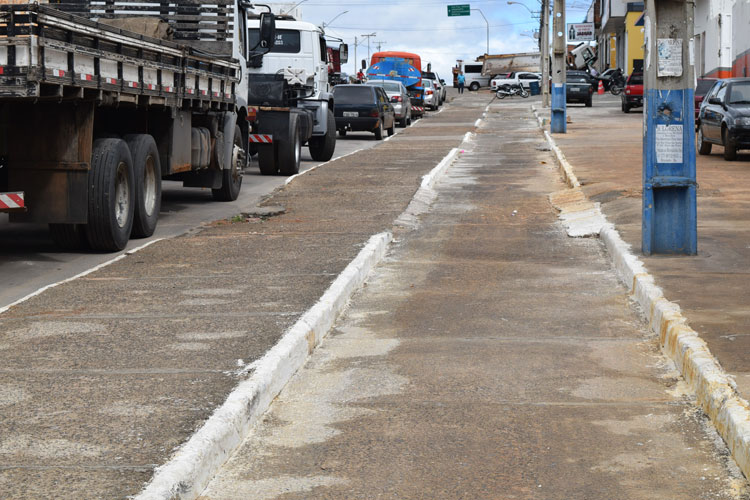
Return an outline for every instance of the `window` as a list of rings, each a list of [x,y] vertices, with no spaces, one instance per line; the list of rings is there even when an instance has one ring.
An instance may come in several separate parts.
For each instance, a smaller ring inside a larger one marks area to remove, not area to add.
[[[467,73],[481,73],[482,71],[482,65],[465,65],[464,68],[464,72]]]
[[[732,85],[729,89],[729,95],[728,104],[750,104],[750,82],[737,82]]]
[[[723,83],[715,96],[723,102],[724,102],[727,89],[727,87],[726,83]]]
[[[633,85],[643,85],[643,74],[641,73],[633,73],[630,77],[628,83],[628,84]]]
[[[334,98],[336,103],[343,104],[366,104],[375,102],[374,101],[372,92],[374,88],[366,85],[355,85],[351,86],[335,86],[333,89]]]
[[[300,32],[295,30],[277,29],[275,44],[271,52],[276,53],[299,53],[301,49]],[[249,30],[248,42],[251,49],[257,46],[259,42],[259,29],[255,28]]]

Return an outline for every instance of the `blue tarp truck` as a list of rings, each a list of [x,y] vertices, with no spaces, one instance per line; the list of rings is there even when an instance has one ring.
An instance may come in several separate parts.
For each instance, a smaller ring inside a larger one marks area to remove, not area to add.
[[[422,85],[421,69],[409,63],[414,62],[413,58],[380,56],[378,55],[386,53],[377,53],[372,56],[371,66],[366,71],[366,77],[370,80],[391,80],[400,81],[406,88],[410,97],[412,109],[412,118],[418,118],[424,115],[424,89]],[[420,65],[417,58],[416,64]]]

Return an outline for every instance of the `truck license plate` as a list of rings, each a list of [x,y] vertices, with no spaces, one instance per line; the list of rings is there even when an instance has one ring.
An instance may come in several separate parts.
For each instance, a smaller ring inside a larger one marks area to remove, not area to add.
[[[344,117],[358,117],[358,112],[346,111],[344,111],[343,114]]]

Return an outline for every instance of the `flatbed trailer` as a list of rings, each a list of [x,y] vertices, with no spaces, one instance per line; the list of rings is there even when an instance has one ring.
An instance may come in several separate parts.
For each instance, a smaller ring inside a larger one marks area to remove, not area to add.
[[[247,159],[247,126],[242,102],[241,65],[231,56],[239,35],[234,32],[235,0],[215,0],[209,8],[192,1],[178,3],[123,0],[92,2],[62,0],[54,4],[0,5],[0,201],[0,212],[10,212],[10,221],[47,223],[56,242],[68,248],[86,247],[103,251],[122,250],[129,238],[149,236],[155,229],[160,207],[161,179],[181,180],[187,186],[211,188],[215,200],[236,200]],[[126,31],[88,17],[105,18],[118,11],[149,11],[180,20],[177,29],[183,39],[172,41]],[[178,11],[188,6],[192,15]],[[207,31],[212,39],[206,43]]]

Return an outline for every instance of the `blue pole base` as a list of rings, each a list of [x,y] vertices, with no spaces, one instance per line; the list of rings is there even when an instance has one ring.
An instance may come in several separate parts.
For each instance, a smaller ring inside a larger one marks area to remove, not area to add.
[[[567,122],[566,109],[566,87],[565,83],[553,83],[551,91],[551,133],[566,133]]]

